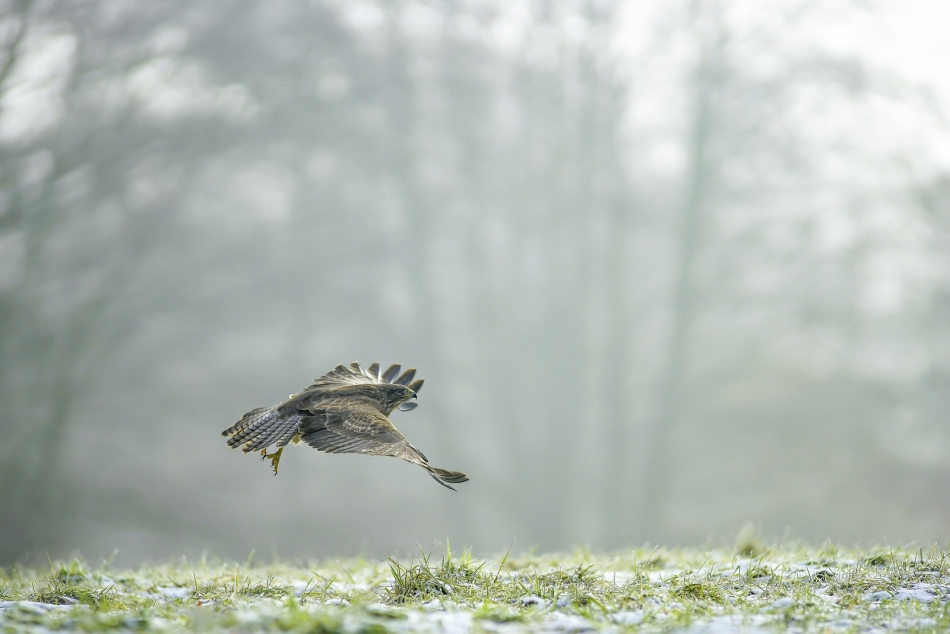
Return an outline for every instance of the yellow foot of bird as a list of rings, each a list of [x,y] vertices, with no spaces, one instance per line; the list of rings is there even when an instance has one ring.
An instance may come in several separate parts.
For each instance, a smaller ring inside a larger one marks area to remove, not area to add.
[[[262,460],[266,458],[270,459],[273,469],[274,475],[276,475],[278,471],[278,466],[281,456],[284,447],[282,447],[272,454],[267,454],[266,448],[261,450],[261,454]]]

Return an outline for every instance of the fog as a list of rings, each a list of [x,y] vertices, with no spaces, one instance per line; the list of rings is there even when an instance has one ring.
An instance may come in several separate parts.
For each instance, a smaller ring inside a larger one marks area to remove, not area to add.
[[[0,7],[0,564],[80,554],[132,563],[208,553],[243,560],[250,551],[284,557],[383,556],[445,541],[483,553],[513,551],[728,543],[750,522],[762,535],[815,542],[925,544],[950,539],[950,42],[950,9],[937,0],[894,3],[727,0],[558,2],[282,0],[191,2],[4,0]],[[416,411],[395,413],[392,420],[434,464],[470,475],[454,494],[403,461],[288,448],[276,477],[258,457],[229,450],[219,434],[252,408],[276,404],[340,363],[415,366],[425,382]]]

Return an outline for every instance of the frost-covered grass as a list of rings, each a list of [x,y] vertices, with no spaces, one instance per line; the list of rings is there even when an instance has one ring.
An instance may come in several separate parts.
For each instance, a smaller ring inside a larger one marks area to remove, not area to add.
[[[939,550],[872,549],[868,551],[797,547],[765,549],[749,543],[740,554],[730,551],[635,549],[603,557],[580,549],[572,554],[478,559],[467,553],[422,554],[409,561],[348,560],[269,564],[226,563],[206,558],[132,570],[113,570],[106,564],[93,568],[78,559],[35,570],[17,568],[0,571],[0,631],[12,632],[42,629],[100,630],[291,631],[324,632],[442,631],[465,632],[632,630],[748,631],[786,628],[809,631],[901,630],[950,631],[950,552]]]

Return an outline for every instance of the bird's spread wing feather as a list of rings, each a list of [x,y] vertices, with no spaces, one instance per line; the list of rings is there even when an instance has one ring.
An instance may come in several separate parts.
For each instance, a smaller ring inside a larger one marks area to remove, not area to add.
[[[442,485],[451,488],[446,482],[465,482],[467,478],[464,474],[443,470],[431,466],[423,453],[414,447],[386,416],[369,406],[358,403],[345,404],[342,398],[320,403],[320,408],[301,418],[300,427],[301,439],[310,446],[328,453],[356,453],[370,455],[381,455],[397,457],[422,467]]]
[[[400,452],[411,458],[414,449],[400,431],[382,414],[371,407],[360,404],[344,405],[345,399],[332,399],[321,403],[321,408],[302,418],[300,428],[303,441],[319,450],[331,453],[359,453],[375,455],[396,455]],[[417,452],[417,460],[425,459]]]
[[[405,385],[418,394],[425,380],[413,380],[417,371],[413,368],[407,370],[400,375],[401,366],[397,364],[390,366],[386,371],[381,373],[379,364],[375,363],[364,369],[357,362],[353,362],[349,366],[339,365],[333,370],[314,380],[308,390],[320,387],[339,387],[351,385],[366,384],[391,383]]]

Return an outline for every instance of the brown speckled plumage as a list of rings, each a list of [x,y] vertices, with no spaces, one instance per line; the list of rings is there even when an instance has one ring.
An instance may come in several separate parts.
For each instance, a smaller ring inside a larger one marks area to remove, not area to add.
[[[326,453],[356,453],[397,457],[422,467],[438,482],[448,488],[455,490],[450,484],[468,481],[466,474],[432,467],[423,453],[415,448],[391,422],[388,417],[394,409],[411,410],[417,405],[408,400],[415,398],[423,383],[422,379],[414,380],[416,370],[410,369],[400,374],[401,367],[395,364],[382,374],[377,363],[365,369],[355,362],[347,366],[341,365],[314,381],[312,385],[277,406],[255,409],[247,413],[234,425],[222,433],[231,448],[241,447],[243,452],[260,451],[262,456],[271,460],[275,476],[283,449],[290,442],[303,442]],[[271,455],[266,452],[268,447],[276,447],[277,451]]]

